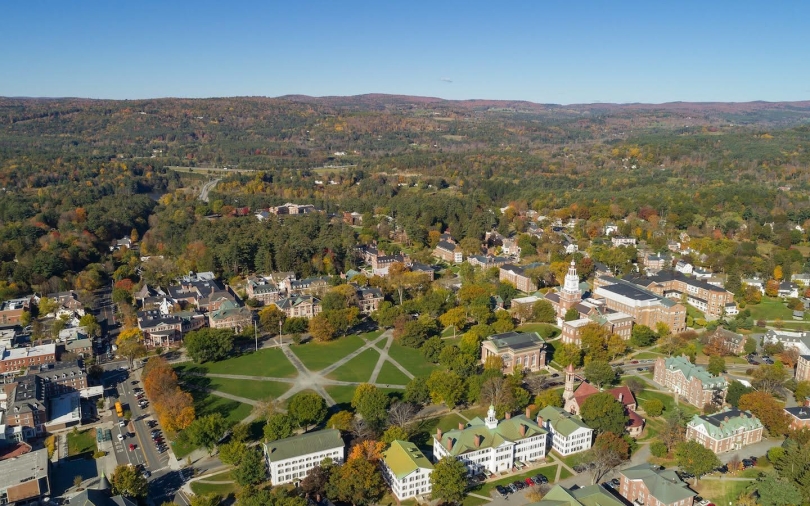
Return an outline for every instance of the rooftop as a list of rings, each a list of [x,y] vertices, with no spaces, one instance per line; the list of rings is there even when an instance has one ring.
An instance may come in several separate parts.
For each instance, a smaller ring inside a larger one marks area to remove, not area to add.
[[[528,506],[624,506],[624,502],[614,496],[599,485],[591,485],[568,490],[560,485],[555,485],[543,498],[540,502],[532,503]]]
[[[570,413],[561,408],[553,406],[548,406],[539,411],[538,415],[549,422],[554,431],[566,437],[580,429],[591,429],[581,419],[579,416]]]
[[[272,462],[280,461],[300,456],[336,448],[342,448],[345,444],[340,435],[340,431],[336,429],[327,429],[303,434],[302,434],[264,444],[265,452],[268,456],[268,460]]]
[[[493,343],[498,350],[505,349],[510,349],[514,350],[523,349],[535,346],[544,346],[545,342],[537,332],[526,333],[514,332],[509,332],[490,336],[487,340]]]
[[[434,469],[431,463],[418,448],[415,444],[407,441],[394,440],[388,450],[383,453],[383,460],[386,465],[399,480],[420,468],[429,469]]]
[[[706,431],[708,435],[714,439],[723,439],[732,436],[737,430],[741,429],[745,431],[754,430],[763,427],[759,419],[755,417],[748,411],[741,411],[737,409],[731,409],[714,414],[701,416],[695,415],[689,423],[690,426],[695,427],[702,426]]]
[[[16,360],[40,356],[55,355],[56,351],[56,344],[47,344],[43,345],[21,348],[13,348],[9,349],[4,347],[0,347],[0,360]]]
[[[696,495],[678,476],[674,470],[663,470],[657,466],[653,466],[646,463],[619,471],[623,476],[630,480],[641,480],[646,487],[650,495],[659,501],[665,504],[670,504],[693,497]]]
[[[726,379],[711,374],[703,367],[691,363],[685,355],[675,357],[670,357],[664,360],[665,367],[669,370],[676,370],[681,372],[688,381],[692,378],[696,378],[702,382],[704,387],[723,387],[727,385]]]
[[[4,490],[9,488],[31,480],[39,480],[48,477],[48,460],[47,449],[42,449],[34,451],[12,458],[7,459],[0,461],[0,490]],[[48,492],[47,485],[44,490]]]
[[[449,450],[454,457],[469,452],[487,448],[496,448],[504,444],[548,433],[534,421],[523,415],[517,415],[507,419],[498,420],[494,429],[488,428],[483,420],[477,417],[470,421],[464,428],[448,431],[442,435],[441,443],[446,449],[448,441],[452,441],[452,446]],[[477,437],[480,437],[479,444],[475,445]],[[521,426],[526,427],[521,430]]]

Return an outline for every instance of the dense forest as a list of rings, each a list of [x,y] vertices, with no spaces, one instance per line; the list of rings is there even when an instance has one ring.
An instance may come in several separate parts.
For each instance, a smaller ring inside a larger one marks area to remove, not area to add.
[[[529,224],[521,210],[532,209],[551,220],[579,219],[571,236],[583,241],[595,238],[606,222],[621,222],[621,233],[647,240],[655,249],[688,232],[712,267],[754,273],[780,263],[793,270],[803,267],[802,255],[790,249],[806,242],[810,209],[810,103],[615,105],[554,106],[517,102],[471,101],[456,102],[409,96],[315,97],[188,99],[117,101],[0,98],[0,297],[7,298],[26,291],[65,288],[89,289],[136,274],[137,259],[109,250],[111,241],[127,236],[140,243],[142,255],[164,255],[170,272],[199,269],[231,275],[258,270],[294,270],[300,275],[343,272],[354,265],[353,246],[376,241],[392,252],[404,247],[421,259],[432,244],[431,231],[450,231],[457,239],[480,238],[494,227],[505,235],[525,232]],[[254,211],[287,202],[312,203],[326,213],[283,221],[228,216],[234,208],[248,206]],[[528,255],[550,263],[562,257],[559,238],[521,237]],[[208,168],[225,168],[207,203],[197,199],[196,188],[213,173]],[[364,215],[363,227],[350,227],[339,220],[341,211],[355,211]],[[764,252],[745,243],[769,243],[775,247]],[[224,217],[214,221],[204,218],[215,213]],[[163,276],[165,272],[145,272],[145,276]]]

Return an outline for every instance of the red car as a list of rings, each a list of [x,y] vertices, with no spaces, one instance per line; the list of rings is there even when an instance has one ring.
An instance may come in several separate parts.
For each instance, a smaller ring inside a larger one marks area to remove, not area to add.
[[[529,486],[531,487],[532,486],[535,484],[532,478],[528,477],[526,478],[525,479],[525,483]]]
[[[129,451],[134,451],[135,449],[135,445],[133,444],[129,444]]]

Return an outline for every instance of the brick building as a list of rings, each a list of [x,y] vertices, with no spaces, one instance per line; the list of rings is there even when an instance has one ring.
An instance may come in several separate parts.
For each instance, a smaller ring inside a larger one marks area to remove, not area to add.
[[[516,370],[538,371],[546,366],[546,344],[537,332],[525,333],[511,332],[489,336],[482,344],[481,353],[481,361],[484,365],[489,356],[501,356],[504,374],[510,374]]]
[[[710,415],[695,415],[687,425],[685,437],[687,441],[695,440],[716,454],[740,449],[746,446],[760,442],[762,438],[763,426],[759,419],[755,417],[749,412],[736,409],[731,409]]]
[[[673,469],[666,469],[646,463],[640,465],[620,470],[620,485],[618,491],[626,500],[634,504],[648,506],[692,506],[696,493],[685,484]]]
[[[676,393],[694,406],[701,408],[706,404],[721,405],[725,402],[728,384],[725,378],[712,375],[705,368],[692,364],[686,354],[678,357],[658,358],[654,368],[654,381],[671,391]]]
[[[437,257],[449,263],[453,263],[458,264],[463,262],[463,254],[461,249],[457,244],[444,240],[440,240],[433,252],[433,256]]]
[[[798,359],[797,364],[795,376],[796,381],[810,381],[810,355],[800,355]]]
[[[56,344],[45,344],[47,345],[34,346],[26,348],[6,348],[0,347],[0,374],[13,374],[26,369],[32,366],[39,366],[45,364],[51,364],[56,362]]]
[[[535,292],[537,289],[537,285],[532,278],[525,274],[525,268],[512,264],[507,264],[500,267],[499,272],[499,281],[507,281],[513,284],[520,291],[528,293]]]
[[[688,303],[706,314],[707,319],[713,320],[721,317],[727,312],[727,308],[732,307],[736,310],[733,294],[725,289],[696,278],[687,276],[680,272],[674,271],[662,271],[655,275],[646,277],[638,276],[627,277],[626,280],[649,290],[654,293],[670,299],[680,300],[685,296]]]
[[[604,299],[606,305],[609,309],[627,314],[633,317],[634,323],[644,325],[654,329],[659,322],[666,324],[672,332],[677,333],[686,330],[686,308],[681,304],[673,300],[654,293],[633,283],[607,275],[601,275],[596,277],[594,284],[594,298]]]

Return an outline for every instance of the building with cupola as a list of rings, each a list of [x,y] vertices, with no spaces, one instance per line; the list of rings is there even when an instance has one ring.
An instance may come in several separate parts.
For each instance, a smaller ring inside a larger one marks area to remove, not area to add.
[[[582,299],[582,293],[579,283],[579,276],[577,273],[575,261],[572,260],[567,273],[564,279],[563,287],[560,291],[546,295],[546,299],[551,303],[555,310],[557,318],[557,325],[561,327],[565,319],[565,315],[568,310],[578,304]]]
[[[542,426],[542,422],[531,418],[528,409],[525,414],[513,416],[508,412],[502,420],[497,418],[494,406],[490,406],[485,420],[477,417],[466,424],[460,423],[458,429],[445,432],[438,428],[433,440],[433,453],[434,463],[447,456],[455,458],[465,464],[470,475],[479,474],[485,470],[495,473],[511,470],[516,461],[529,462],[545,459],[548,433]]]

